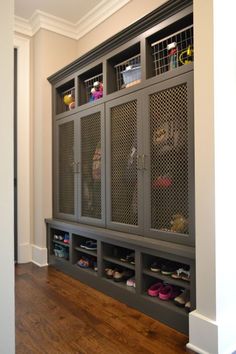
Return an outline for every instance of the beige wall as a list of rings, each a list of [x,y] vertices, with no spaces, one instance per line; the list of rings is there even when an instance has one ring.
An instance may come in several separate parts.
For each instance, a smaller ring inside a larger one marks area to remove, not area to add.
[[[0,203],[1,225],[1,246],[0,269],[0,294],[1,299],[0,304],[0,353],[14,354],[15,350],[15,337],[14,314],[14,241],[13,227],[14,223],[13,212],[13,5],[13,0],[1,2],[0,21],[0,39],[1,55],[0,76],[1,80],[0,91],[1,104],[0,105],[0,139],[1,143],[0,154],[0,164],[1,168],[0,179]]]
[[[77,54],[76,41],[46,30],[41,30],[36,33],[31,42],[32,48],[32,60],[33,82],[32,93],[33,91],[33,136],[32,145],[33,151],[33,192],[34,228],[33,250],[33,259],[36,263],[45,264],[46,260],[46,231],[44,219],[52,216],[52,123],[51,100],[51,86],[46,78],[59,69],[68,64],[76,58]]]
[[[118,11],[90,32],[80,39],[78,41],[78,46],[77,53],[78,57],[95,47],[104,41],[117,33],[139,19],[152,11],[166,2],[168,0],[131,0],[128,4],[123,7]]]

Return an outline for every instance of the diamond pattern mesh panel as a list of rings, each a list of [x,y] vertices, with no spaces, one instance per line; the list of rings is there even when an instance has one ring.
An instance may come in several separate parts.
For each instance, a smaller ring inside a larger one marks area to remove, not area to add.
[[[82,216],[94,218],[101,218],[101,121],[100,112],[84,117],[81,120],[81,159],[82,164],[81,168],[82,178]]]
[[[154,94],[153,93],[150,97],[151,161],[151,227],[155,229],[188,234],[188,218],[189,214],[188,193],[188,125],[187,102],[187,85],[183,84]]]
[[[137,101],[136,100],[111,108],[111,133],[112,137],[111,156],[111,187],[112,193],[111,197],[112,207],[112,221],[122,223],[124,224],[137,225],[138,221],[137,196]]]
[[[74,157],[74,122],[70,121],[59,126],[59,212],[67,214],[74,214],[74,173],[73,169]]]

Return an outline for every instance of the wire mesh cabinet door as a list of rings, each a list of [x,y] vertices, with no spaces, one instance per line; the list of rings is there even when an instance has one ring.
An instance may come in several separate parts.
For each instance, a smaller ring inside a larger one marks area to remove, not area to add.
[[[79,113],[79,162],[79,221],[91,224],[100,225],[105,225],[105,170],[104,172],[105,165],[104,142],[104,105],[100,105]]]
[[[77,216],[77,178],[78,173],[77,164],[78,159],[77,148],[77,137],[76,139],[77,122],[75,118],[70,117],[60,120],[55,123],[54,138],[54,163],[53,167],[54,185],[54,217],[70,220],[76,220]]]
[[[142,193],[142,172],[139,165],[141,162],[140,153],[142,149],[141,104],[141,97],[139,93],[135,93],[115,100],[110,102],[106,105],[106,189],[106,206],[107,224],[108,228],[139,234],[143,233],[142,202],[143,198]]]
[[[145,154],[148,158],[148,167],[144,174],[145,196],[145,235],[152,237],[174,242],[185,244],[194,244],[194,154],[193,150],[194,142],[193,107],[193,91],[192,72],[185,74],[171,79],[145,90],[144,101],[143,106],[146,111],[143,115],[145,121],[143,125],[147,127],[144,131],[145,137]]]

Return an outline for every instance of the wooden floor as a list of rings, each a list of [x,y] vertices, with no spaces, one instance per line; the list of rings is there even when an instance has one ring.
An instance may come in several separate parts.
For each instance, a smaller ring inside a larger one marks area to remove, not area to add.
[[[50,267],[40,268],[32,264],[16,265],[16,354],[60,354],[128,354],[132,353],[139,354],[171,354],[186,353],[185,345],[189,341],[187,337],[139,312],[105,295]]]

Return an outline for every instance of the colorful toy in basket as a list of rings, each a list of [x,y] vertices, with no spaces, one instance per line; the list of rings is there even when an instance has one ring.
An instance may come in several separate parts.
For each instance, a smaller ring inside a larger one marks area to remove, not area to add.
[[[184,65],[187,64],[191,63],[193,60],[193,49],[191,45],[189,45],[187,49],[181,52],[180,57],[179,55],[179,59],[180,63]]]
[[[73,94],[72,93],[64,95],[63,100],[64,104],[69,107],[69,111],[70,110],[75,108],[75,99]]]
[[[173,69],[177,68],[178,64],[177,46],[177,43],[175,42],[173,42],[169,44],[168,43],[167,48],[169,59],[169,70],[173,70]]]
[[[91,101],[94,101],[103,97],[103,83],[99,82],[100,81],[95,81],[91,90]]]

